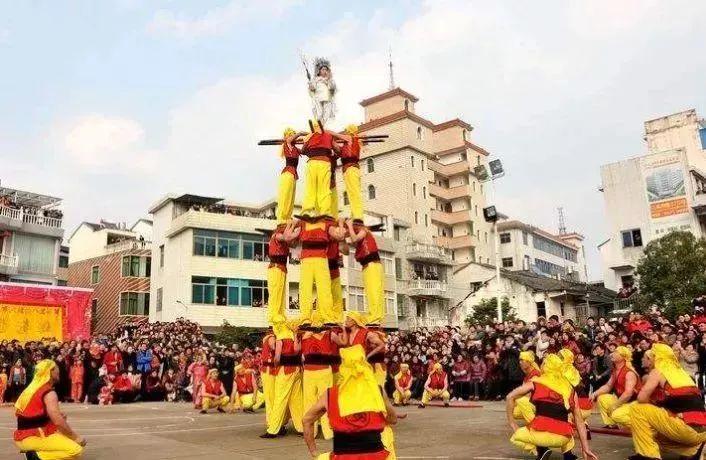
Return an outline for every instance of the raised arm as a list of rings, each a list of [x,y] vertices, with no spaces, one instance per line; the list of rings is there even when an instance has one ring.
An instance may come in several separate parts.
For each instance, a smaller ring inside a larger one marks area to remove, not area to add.
[[[588,436],[586,428],[579,404],[578,396],[574,391],[572,405],[572,411],[576,429],[579,435],[580,442],[583,453],[584,459],[589,460],[598,460],[597,455],[591,451],[588,440]]]

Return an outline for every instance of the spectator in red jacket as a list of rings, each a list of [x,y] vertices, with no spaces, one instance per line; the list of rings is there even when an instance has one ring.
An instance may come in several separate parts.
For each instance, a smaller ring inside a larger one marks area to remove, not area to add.
[[[117,345],[113,345],[110,350],[104,355],[103,359],[103,363],[106,367],[107,373],[111,375],[115,375],[119,373],[123,368],[122,363],[122,353],[118,349]]]

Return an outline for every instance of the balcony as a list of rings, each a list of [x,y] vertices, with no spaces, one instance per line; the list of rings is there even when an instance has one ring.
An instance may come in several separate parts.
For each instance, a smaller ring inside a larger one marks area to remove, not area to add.
[[[415,329],[423,327],[430,328],[439,327],[443,327],[449,325],[449,321],[447,318],[437,317],[420,317],[410,317],[406,318],[407,325],[409,329]]]
[[[476,246],[476,237],[472,235],[461,235],[463,236],[449,237],[439,236],[433,237],[438,245],[451,250],[456,249]]]
[[[59,237],[63,236],[62,222],[62,218],[50,217],[26,212],[21,208],[12,208],[4,206],[0,206],[0,224],[15,229],[21,229],[25,232],[30,233],[36,233]]]
[[[169,238],[188,228],[198,228],[224,231],[252,233],[252,228],[273,229],[276,227],[276,220],[257,217],[239,216],[228,213],[216,212],[211,212],[204,210],[195,210],[191,209],[174,218],[165,236]]]
[[[430,184],[429,193],[433,196],[442,200],[449,201],[460,198],[466,198],[470,196],[470,187],[467,185],[462,185],[448,188],[440,186],[436,184]]]
[[[443,247],[440,247],[436,245],[417,242],[407,245],[406,252],[407,259],[434,263],[451,264],[451,262],[449,251]]]
[[[452,212],[446,212],[433,209],[431,211],[431,215],[432,221],[446,225],[452,225],[471,221],[471,215],[470,210],[464,210]]]
[[[407,287],[407,295],[414,297],[438,297],[447,298],[447,294],[448,287],[446,282],[434,280],[409,280]]]
[[[455,175],[462,174],[472,173],[472,169],[470,164],[467,160],[464,160],[449,164],[443,164],[433,161],[429,161],[428,164],[429,169],[440,175],[444,177],[450,177]]]
[[[109,254],[126,251],[141,250],[147,250],[151,249],[151,241],[128,240],[118,242],[106,245],[105,247],[107,255]]]
[[[8,255],[0,254],[0,274],[13,275],[17,274],[18,270],[18,255]]]

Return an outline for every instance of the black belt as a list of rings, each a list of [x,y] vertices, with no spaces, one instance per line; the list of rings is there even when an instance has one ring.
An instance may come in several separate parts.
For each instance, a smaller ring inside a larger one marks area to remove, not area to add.
[[[384,363],[384,357],[385,359],[384,353],[377,353],[369,358],[368,357],[368,362],[371,364],[380,363]]]
[[[286,166],[290,166],[296,168],[298,167],[299,158],[286,158],[285,161]]]
[[[18,416],[17,421],[17,429],[20,430],[32,429],[45,427],[47,425],[51,422],[50,418],[46,415],[42,416],[30,418]]]
[[[377,431],[364,431],[352,433],[334,432],[333,441],[333,454],[352,454],[373,453],[383,451],[384,447],[381,437],[381,432]]]
[[[322,156],[331,157],[331,150],[326,148],[315,148],[311,149],[307,149],[303,151],[302,150],[302,154],[309,157]]]
[[[309,364],[314,365],[331,365],[336,364],[335,360],[336,356],[318,353],[314,353],[310,354],[304,354],[304,363],[305,365]]]
[[[563,404],[545,402],[543,401],[531,401],[534,403],[536,410],[536,416],[542,416],[550,418],[556,420],[564,422],[568,422],[568,411]]]
[[[299,355],[282,355],[280,358],[280,365],[285,366],[297,366],[301,365],[301,356]]]
[[[284,264],[286,265],[288,261],[288,256],[283,256],[278,255],[274,256],[270,256],[269,258],[271,263],[276,264]]]
[[[370,263],[373,262],[379,262],[380,258],[379,253],[375,251],[360,259],[357,261],[361,264],[359,265],[365,266]]]
[[[331,271],[340,269],[340,265],[338,259],[328,259],[328,267]]]
[[[673,413],[696,412],[704,412],[704,401],[702,397],[698,395],[681,395],[679,396],[669,396],[659,405],[662,407]]]
[[[325,249],[327,248],[329,244],[328,242],[320,241],[306,241],[302,243],[302,248],[305,249]]]
[[[343,166],[354,165],[358,165],[359,161],[359,159],[351,157],[342,157],[341,159],[341,163]]]

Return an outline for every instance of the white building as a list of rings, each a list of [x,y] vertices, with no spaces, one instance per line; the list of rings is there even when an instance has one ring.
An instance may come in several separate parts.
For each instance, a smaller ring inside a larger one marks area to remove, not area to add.
[[[500,245],[500,258],[502,267],[511,271],[525,270],[534,272],[541,275],[578,281],[586,281],[586,264],[584,254],[583,241],[584,237],[577,233],[554,234],[531,225],[515,220],[505,220],[497,223]]]
[[[614,308],[615,292],[588,284],[552,278],[528,271],[517,271],[501,270],[500,282],[498,285],[494,265],[471,263],[462,270],[472,286],[472,291],[463,301],[465,316],[472,314],[474,306],[480,304],[483,299],[494,299],[499,290],[502,297],[508,299],[510,306],[517,318],[529,322],[536,321],[539,316],[548,317],[555,314],[563,320],[568,318],[581,323],[589,316],[604,316]]]
[[[275,202],[269,202],[254,206],[228,202],[218,198],[189,195],[171,195],[161,199],[149,209],[153,219],[150,321],[171,321],[178,317],[186,317],[212,330],[222,325],[224,319],[235,326],[266,327],[267,284],[266,279],[268,238],[258,229],[273,230],[277,224],[274,218]],[[382,263],[385,269],[386,311],[384,327],[397,328],[397,283],[394,265],[395,241],[382,236],[378,241]],[[341,273],[346,309],[361,310],[366,308],[360,267],[351,255],[345,259]],[[297,316],[300,271],[298,265],[291,262],[288,266],[288,317]],[[366,223],[385,223],[391,236],[393,226],[382,216],[369,215]]]
[[[0,281],[5,281],[51,285],[57,285],[61,247],[64,231],[62,225],[63,215],[59,208],[62,199],[27,191],[0,187]]]
[[[610,234],[608,239],[599,245],[605,286],[615,290],[633,283],[634,272],[645,245],[668,232],[675,230],[691,231],[697,237],[704,237],[706,225],[706,125],[693,109],[645,122],[646,154],[629,159],[601,166],[602,187]]]

